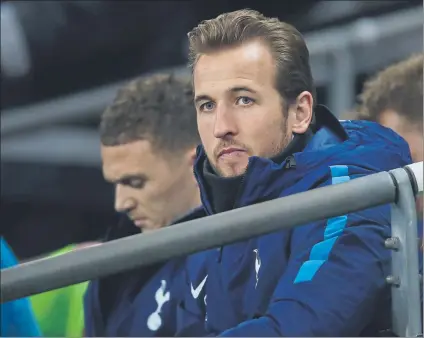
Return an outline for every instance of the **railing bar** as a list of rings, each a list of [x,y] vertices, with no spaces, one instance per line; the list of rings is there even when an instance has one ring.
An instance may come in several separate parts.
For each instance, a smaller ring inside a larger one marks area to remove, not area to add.
[[[393,202],[396,196],[396,188],[390,173],[381,172],[344,183],[320,188],[270,201],[175,225],[153,232],[137,235],[105,243],[101,245],[72,252],[60,256],[34,261],[1,271],[2,302],[8,301],[46,291],[163,261],[176,256],[181,256],[284,229],[306,224],[310,222]]]

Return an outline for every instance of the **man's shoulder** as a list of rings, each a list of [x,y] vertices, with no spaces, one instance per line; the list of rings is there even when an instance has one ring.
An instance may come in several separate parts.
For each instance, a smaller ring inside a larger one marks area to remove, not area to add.
[[[412,163],[409,147],[405,140],[393,131],[382,126],[376,123],[365,121],[346,121],[342,123],[349,137],[343,142],[321,149],[317,148],[312,151],[307,151],[295,154],[296,166],[298,181],[306,183],[297,186],[298,192],[308,190],[315,187],[310,181],[323,182],[326,178],[331,182],[332,178],[339,176],[354,178],[363,175],[367,175],[384,171],[392,170]]]
[[[207,216],[205,209],[204,210],[203,206],[199,206],[191,210],[187,213],[181,217],[175,220],[173,223],[174,224],[182,223],[197,219]]]
[[[372,152],[376,148],[385,148],[387,152],[409,153],[409,147],[406,141],[401,136],[391,129],[384,126],[376,122],[360,120],[345,120],[340,122],[349,137],[350,143],[356,143],[357,146],[367,146],[367,149]]]
[[[376,171],[381,171],[390,170],[411,163],[409,147],[406,141],[394,131],[375,122],[359,120],[344,120],[339,123],[344,130],[346,135],[346,139],[335,142],[331,142],[334,138],[325,128],[314,136],[311,142],[312,146],[307,146],[304,152],[296,154],[296,161],[299,167],[308,172],[316,170],[319,167],[327,167],[335,165],[349,165],[357,167],[372,168]]]

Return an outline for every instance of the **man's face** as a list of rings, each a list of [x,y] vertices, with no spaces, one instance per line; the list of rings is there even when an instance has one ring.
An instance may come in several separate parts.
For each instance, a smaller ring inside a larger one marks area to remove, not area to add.
[[[143,230],[152,230],[168,225],[177,218],[183,215],[196,206],[198,194],[192,171],[192,160],[190,156],[193,152],[188,152],[182,156],[169,155],[152,148],[150,143],[147,139],[117,146],[102,146],[101,150],[103,165],[103,172],[105,179],[116,185],[115,198],[115,211],[126,213],[133,221],[136,226]]]
[[[384,126],[389,128],[393,130],[405,139],[405,140],[409,145],[413,162],[418,162],[423,161],[424,156],[423,133],[420,127],[422,127],[422,121],[420,125],[415,125],[408,121],[398,113],[392,110],[386,110],[381,113],[380,117],[378,122]]]
[[[413,162],[419,162],[423,161],[424,157],[424,139],[422,131],[420,128],[423,125],[414,125],[410,122],[409,122],[399,114],[392,110],[386,110],[380,114],[379,123],[386,127],[390,128],[403,137],[410,147],[411,155]],[[423,208],[423,194],[421,193],[417,199],[417,207],[420,216],[422,216]]]
[[[291,139],[293,125],[297,114],[291,114],[286,118],[282,108],[283,104],[281,97],[275,87],[275,79],[276,69],[273,58],[267,46],[259,41],[253,41],[239,46],[222,50],[201,56],[195,66],[194,75],[195,102],[197,113],[198,128],[204,148],[211,164],[221,176],[228,177],[237,176],[245,172],[249,156],[271,157],[281,152]]]

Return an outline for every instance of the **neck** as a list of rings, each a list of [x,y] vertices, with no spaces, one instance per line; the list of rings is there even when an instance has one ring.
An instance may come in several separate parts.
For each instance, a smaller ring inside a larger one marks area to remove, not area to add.
[[[244,175],[232,177],[225,177],[219,176],[206,159],[202,164],[203,168],[199,168],[201,171],[201,177],[203,177],[203,184],[208,201],[210,201],[210,212],[218,213],[230,210],[236,205],[238,196],[242,188],[242,184]],[[286,158],[294,153],[302,151],[313,134],[308,129],[308,132],[304,134],[295,134],[292,140],[282,152],[271,159],[274,163],[280,164],[284,162]]]
[[[200,191],[196,183],[195,192],[193,194],[192,203],[191,201],[190,208],[193,209],[199,207],[201,204]]]

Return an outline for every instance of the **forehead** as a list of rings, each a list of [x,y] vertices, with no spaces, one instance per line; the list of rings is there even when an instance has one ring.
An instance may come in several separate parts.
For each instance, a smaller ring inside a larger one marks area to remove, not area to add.
[[[117,179],[123,175],[134,174],[145,174],[158,169],[162,165],[166,165],[166,161],[156,149],[152,147],[151,142],[147,140],[141,140],[121,145],[113,146],[101,146],[101,151],[103,166],[103,171],[105,176],[110,179]]]
[[[271,53],[267,45],[260,41],[252,41],[236,47],[228,48],[211,53],[202,55],[199,59],[195,67],[194,74],[194,87],[196,95],[208,94],[212,91],[235,85],[249,85],[257,89],[274,86],[275,80],[275,64]]]

